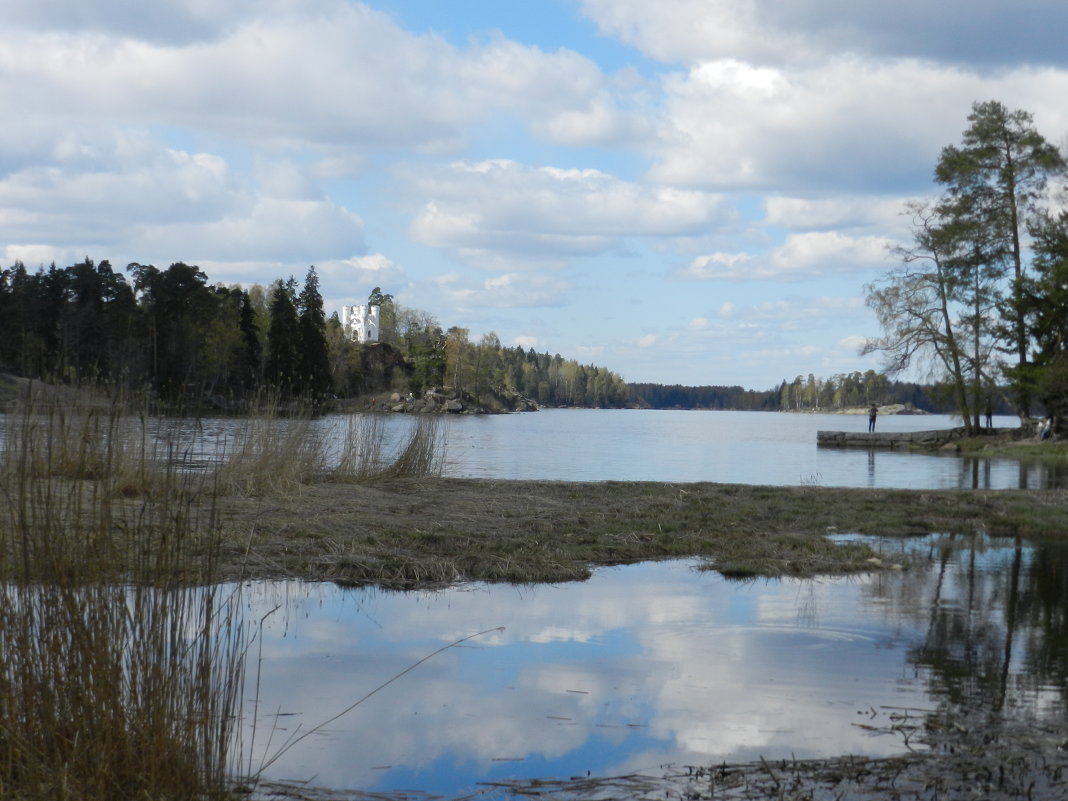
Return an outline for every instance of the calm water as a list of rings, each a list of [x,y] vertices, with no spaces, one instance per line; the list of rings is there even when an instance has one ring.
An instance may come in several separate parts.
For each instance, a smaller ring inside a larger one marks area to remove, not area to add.
[[[795,414],[756,412],[551,409],[527,414],[438,417],[445,445],[444,474],[457,477],[591,481],[638,480],[681,482],[704,481],[789,486],[804,484],[843,487],[939,489],[956,488],[990,488],[999,489],[1068,487],[1068,468],[1001,458],[963,458],[955,455],[874,450],[816,448],[818,430],[866,431],[867,419],[862,415]],[[152,420],[149,448],[190,468],[214,465],[221,451],[233,451],[250,424],[242,419]],[[958,420],[944,415],[880,416],[878,431],[913,431],[956,427]],[[359,430],[361,417],[334,415],[313,422],[328,451],[344,439],[353,423]],[[419,418],[403,415],[378,415],[373,420],[386,434],[387,447],[400,441]],[[269,424],[278,427],[276,439],[284,442],[291,424],[282,419]],[[997,417],[994,425],[1005,427],[1018,425],[1014,417]],[[0,442],[4,436],[5,417],[0,414]]]
[[[867,431],[867,416],[754,412],[724,412],[566,409],[525,414],[445,418],[448,439],[446,473],[453,476],[519,479],[696,481],[775,485],[813,484],[842,487],[911,488],[1042,488],[1068,485],[1068,470],[1008,459],[967,459],[951,455],[872,450],[816,448],[817,430]],[[915,431],[956,427],[960,421],[945,415],[883,416],[878,419],[878,431]],[[995,426],[1017,426],[1016,418],[998,417]]]
[[[406,789],[454,795],[492,779],[624,774],[670,763],[705,765],[722,760],[897,753],[906,749],[901,734],[885,733],[893,713],[925,714],[939,710],[980,709],[1007,716],[1064,719],[1068,623],[1064,613],[1068,587],[1068,549],[1018,550],[971,537],[926,539],[884,544],[887,559],[906,546],[921,560],[911,571],[850,578],[733,583],[684,561],[598,570],[589,582],[533,588],[473,585],[432,593],[388,593],[292,583],[255,585],[246,589],[250,613],[255,618],[282,604],[265,622],[258,679],[258,732],[244,731],[254,766],[293,734],[307,731],[443,646],[478,631],[491,631],[437,654],[323,729],[295,744],[265,775],[327,787],[385,791]]]

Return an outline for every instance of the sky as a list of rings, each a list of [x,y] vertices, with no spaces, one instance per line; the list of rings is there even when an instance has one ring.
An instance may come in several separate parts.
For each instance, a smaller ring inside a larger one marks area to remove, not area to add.
[[[492,331],[503,343],[610,368],[628,381],[772,388],[784,379],[881,368],[877,356],[860,357],[859,347],[880,328],[864,301],[866,287],[895,265],[887,248],[910,240],[905,203],[937,194],[932,171],[943,146],[959,143],[973,102],[991,100],[1032,113],[1037,129],[1056,145],[1068,143],[1068,5],[1061,0],[900,0],[894,4],[818,0],[152,0],[0,0],[0,267],[70,265],[87,256],[122,269],[128,264],[196,263],[215,284],[265,285],[316,268],[327,313],[365,301],[375,287],[448,326],[468,328],[473,342]]]

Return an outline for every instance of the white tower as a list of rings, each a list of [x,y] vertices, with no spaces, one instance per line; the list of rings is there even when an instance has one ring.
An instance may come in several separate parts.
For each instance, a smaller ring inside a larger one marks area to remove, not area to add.
[[[358,306],[343,306],[341,317],[342,327],[352,339],[359,343],[375,342],[379,341],[379,324],[380,306],[372,306],[360,305]]]

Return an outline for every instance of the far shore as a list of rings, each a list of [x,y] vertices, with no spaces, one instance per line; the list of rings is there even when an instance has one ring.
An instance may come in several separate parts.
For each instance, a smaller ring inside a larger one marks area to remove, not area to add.
[[[820,407],[814,408],[781,410],[790,413],[821,414],[860,415],[867,416],[870,411],[870,406],[853,406],[840,408],[826,408]],[[920,416],[932,413],[903,404],[888,404],[877,407],[879,416],[890,415],[915,415]]]

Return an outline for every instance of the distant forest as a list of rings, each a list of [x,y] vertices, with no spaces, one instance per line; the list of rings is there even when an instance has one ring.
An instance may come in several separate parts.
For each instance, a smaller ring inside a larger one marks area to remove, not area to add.
[[[913,409],[935,413],[947,413],[955,410],[947,388],[890,380],[883,374],[870,370],[863,373],[857,371],[821,379],[811,374],[805,379],[800,376],[789,382],[784,379],[778,387],[760,391],[746,389],[740,386],[691,386],[638,383],[630,384],[631,398],[639,406],[658,409],[703,409],[769,411],[833,411],[876,403],[881,405],[900,404]],[[1004,400],[995,399],[994,407],[999,413],[1010,409]]]
[[[30,271],[20,262],[0,272],[0,371],[24,377],[71,384],[94,382],[149,392],[162,402],[185,407],[210,406],[231,408],[264,392],[281,399],[306,398],[316,402],[353,398],[386,391],[419,394],[431,389],[446,389],[490,409],[509,408],[508,397],[526,397],[545,407],[774,410],[831,410],[871,403],[900,403],[925,411],[950,411],[948,396],[937,388],[893,381],[871,370],[822,378],[801,376],[764,391],[732,386],[693,386],[628,383],[609,369],[519,347],[505,347],[492,331],[473,343],[466,328],[443,328],[431,314],[400,305],[376,286],[368,299],[381,309],[380,343],[360,346],[346,334],[335,315],[326,316],[314,266],[309,269],[302,288],[294,278],[244,288],[211,283],[198,267],[178,262],[165,269],[139,264],[128,265],[123,275],[107,261],[96,263],[87,258],[78,264]]]
[[[248,287],[212,285],[199,267],[178,262],[165,269],[136,263],[119,272],[107,260],[96,263],[88,258],[76,265],[28,270],[22,262],[0,271],[0,370],[18,376],[68,384],[94,383],[143,391],[169,406],[239,408],[244,401],[267,394],[281,400],[298,398],[320,403],[384,392],[419,393],[443,387],[489,409],[508,408],[508,395],[520,394],[546,406],[622,407],[630,403],[628,387],[620,376],[604,368],[522,348],[503,346],[493,332],[472,343],[467,328],[441,326],[431,314],[401,306],[376,286],[368,300],[381,306],[380,343],[358,345],[344,331],[336,315],[326,316],[315,267],[310,267],[302,287],[292,278]]]

